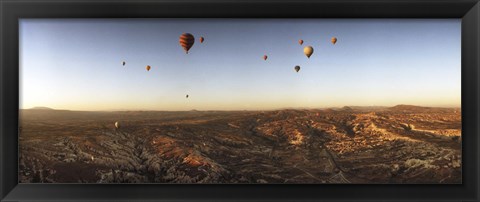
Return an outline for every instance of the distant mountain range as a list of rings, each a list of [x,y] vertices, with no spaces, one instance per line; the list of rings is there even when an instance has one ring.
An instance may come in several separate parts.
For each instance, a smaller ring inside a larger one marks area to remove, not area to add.
[[[321,108],[325,110],[344,111],[379,111],[383,110],[408,111],[419,111],[439,109],[457,108],[461,108],[459,107],[426,107],[422,106],[408,105],[407,105],[402,104],[391,107],[385,106],[351,106],[337,107]],[[60,110],[47,107],[39,106],[31,108],[23,110],[44,110],[65,111],[71,111],[69,110]],[[198,110],[192,109],[194,110],[190,110],[190,112],[213,111],[225,111],[223,110]],[[107,110],[110,111],[132,111],[130,110]],[[248,111],[264,111],[262,110],[245,110]],[[138,110],[141,111],[150,111],[148,110]],[[240,110],[230,110],[233,111],[242,111]],[[289,110],[287,109],[278,109],[281,110]],[[160,111],[158,110],[149,110],[152,111]],[[289,109],[292,110],[297,110],[295,109]],[[135,111],[139,111],[137,110],[132,110]],[[271,110],[266,110],[269,111]]]
[[[55,110],[51,108],[38,106],[39,107],[35,107],[29,109],[31,110]]]

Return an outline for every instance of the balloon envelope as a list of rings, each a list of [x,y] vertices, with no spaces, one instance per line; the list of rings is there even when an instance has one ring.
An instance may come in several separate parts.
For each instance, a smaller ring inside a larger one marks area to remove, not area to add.
[[[300,39],[299,41],[298,41],[300,45],[302,45],[304,41]]]
[[[300,68],[301,67],[297,65],[297,66],[294,67],[295,71],[298,72],[299,72]]]
[[[337,42],[337,38],[336,37],[332,37],[331,41],[333,45],[334,44]]]
[[[308,46],[304,48],[304,53],[309,59],[312,54],[313,54],[314,50],[312,46]]]
[[[115,122],[114,126],[115,124],[115,128],[119,129],[118,128],[120,127],[119,122]]]
[[[200,37],[200,43],[203,43],[204,41],[204,37]]]
[[[189,33],[182,33],[184,34],[180,35],[179,42],[180,44],[183,48],[188,55],[188,52],[193,45],[195,41],[195,39],[193,35]]]
[[[147,65],[146,68],[146,69],[148,72],[151,68],[151,66]]]
[[[126,62],[124,61],[123,60],[122,65],[125,66]]]
[[[265,60],[267,60],[268,56],[266,55],[264,55],[263,58]]]

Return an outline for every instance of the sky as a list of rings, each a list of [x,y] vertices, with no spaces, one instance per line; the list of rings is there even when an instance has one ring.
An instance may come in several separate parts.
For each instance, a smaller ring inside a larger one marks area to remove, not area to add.
[[[193,110],[266,110],[290,108],[321,108],[351,106],[392,106],[400,104],[440,107],[460,107],[461,95],[461,19],[456,19],[20,19],[20,108],[25,109],[40,106],[61,109],[94,111],[101,110],[166,110],[170,111]],[[179,37],[183,32],[195,35],[195,43],[187,55],[179,44]],[[315,51],[308,59],[302,51],[305,46],[312,46]],[[334,46],[330,41],[331,37],[337,37],[338,41]],[[298,73],[293,70],[297,64],[302,68]],[[200,35],[205,38],[204,44],[199,42]],[[298,43],[299,39],[305,40],[303,46]],[[146,65],[152,66],[150,72],[145,69]],[[263,55],[268,55],[268,59],[264,62]]]

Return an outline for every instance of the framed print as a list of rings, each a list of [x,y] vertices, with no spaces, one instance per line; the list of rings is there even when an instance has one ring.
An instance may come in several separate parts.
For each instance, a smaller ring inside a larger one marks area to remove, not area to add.
[[[334,184],[343,183],[366,184],[461,184],[462,156],[461,145],[461,20],[457,19],[355,19],[207,19],[59,19],[20,19],[20,64],[19,163],[19,183],[78,183],[257,184]]]
[[[479,6],[478,1],[325,1],[295,2],[267,1],[144,1],[2,1],[1,38],[1,148],[0,191],[1,201],[139,201],[200,200],[233,201],[240,200],[263,201],[275,200],[286,201],[478,201],[478,168]]]

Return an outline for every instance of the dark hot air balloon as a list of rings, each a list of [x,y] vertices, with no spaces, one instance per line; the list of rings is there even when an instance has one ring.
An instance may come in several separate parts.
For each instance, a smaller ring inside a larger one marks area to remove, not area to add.
[[[299,72],[300,68],[301,67],[297,65],[297,66],[294,67],[295,71],[298,72]]]
[[[187,94],[186,97],[187,98],[190,96]]]
[[[268,56],[266,55],[264,55],[263,58],[265,60],[267,60]]]
[[[302,45],[304,41],[301,39],[297,42],[301,45]]]
[[[195,39],[193,35],[189,33],[182,33],[184,34],[180,35],[179,42],[180,44],[183,48],[188,55],[188,52],[193,45],[195,41]]]
[[[124,61],[123,60],[122,65],[125,66],[126,62]]]
[[[148,72],[151,68],[151,66],[149,65],[148,66],[147,64],[146,69]]]
[[[201,42],[199,43],[203,43],[204,41],[204,37],[200,37],[199,41]]]

